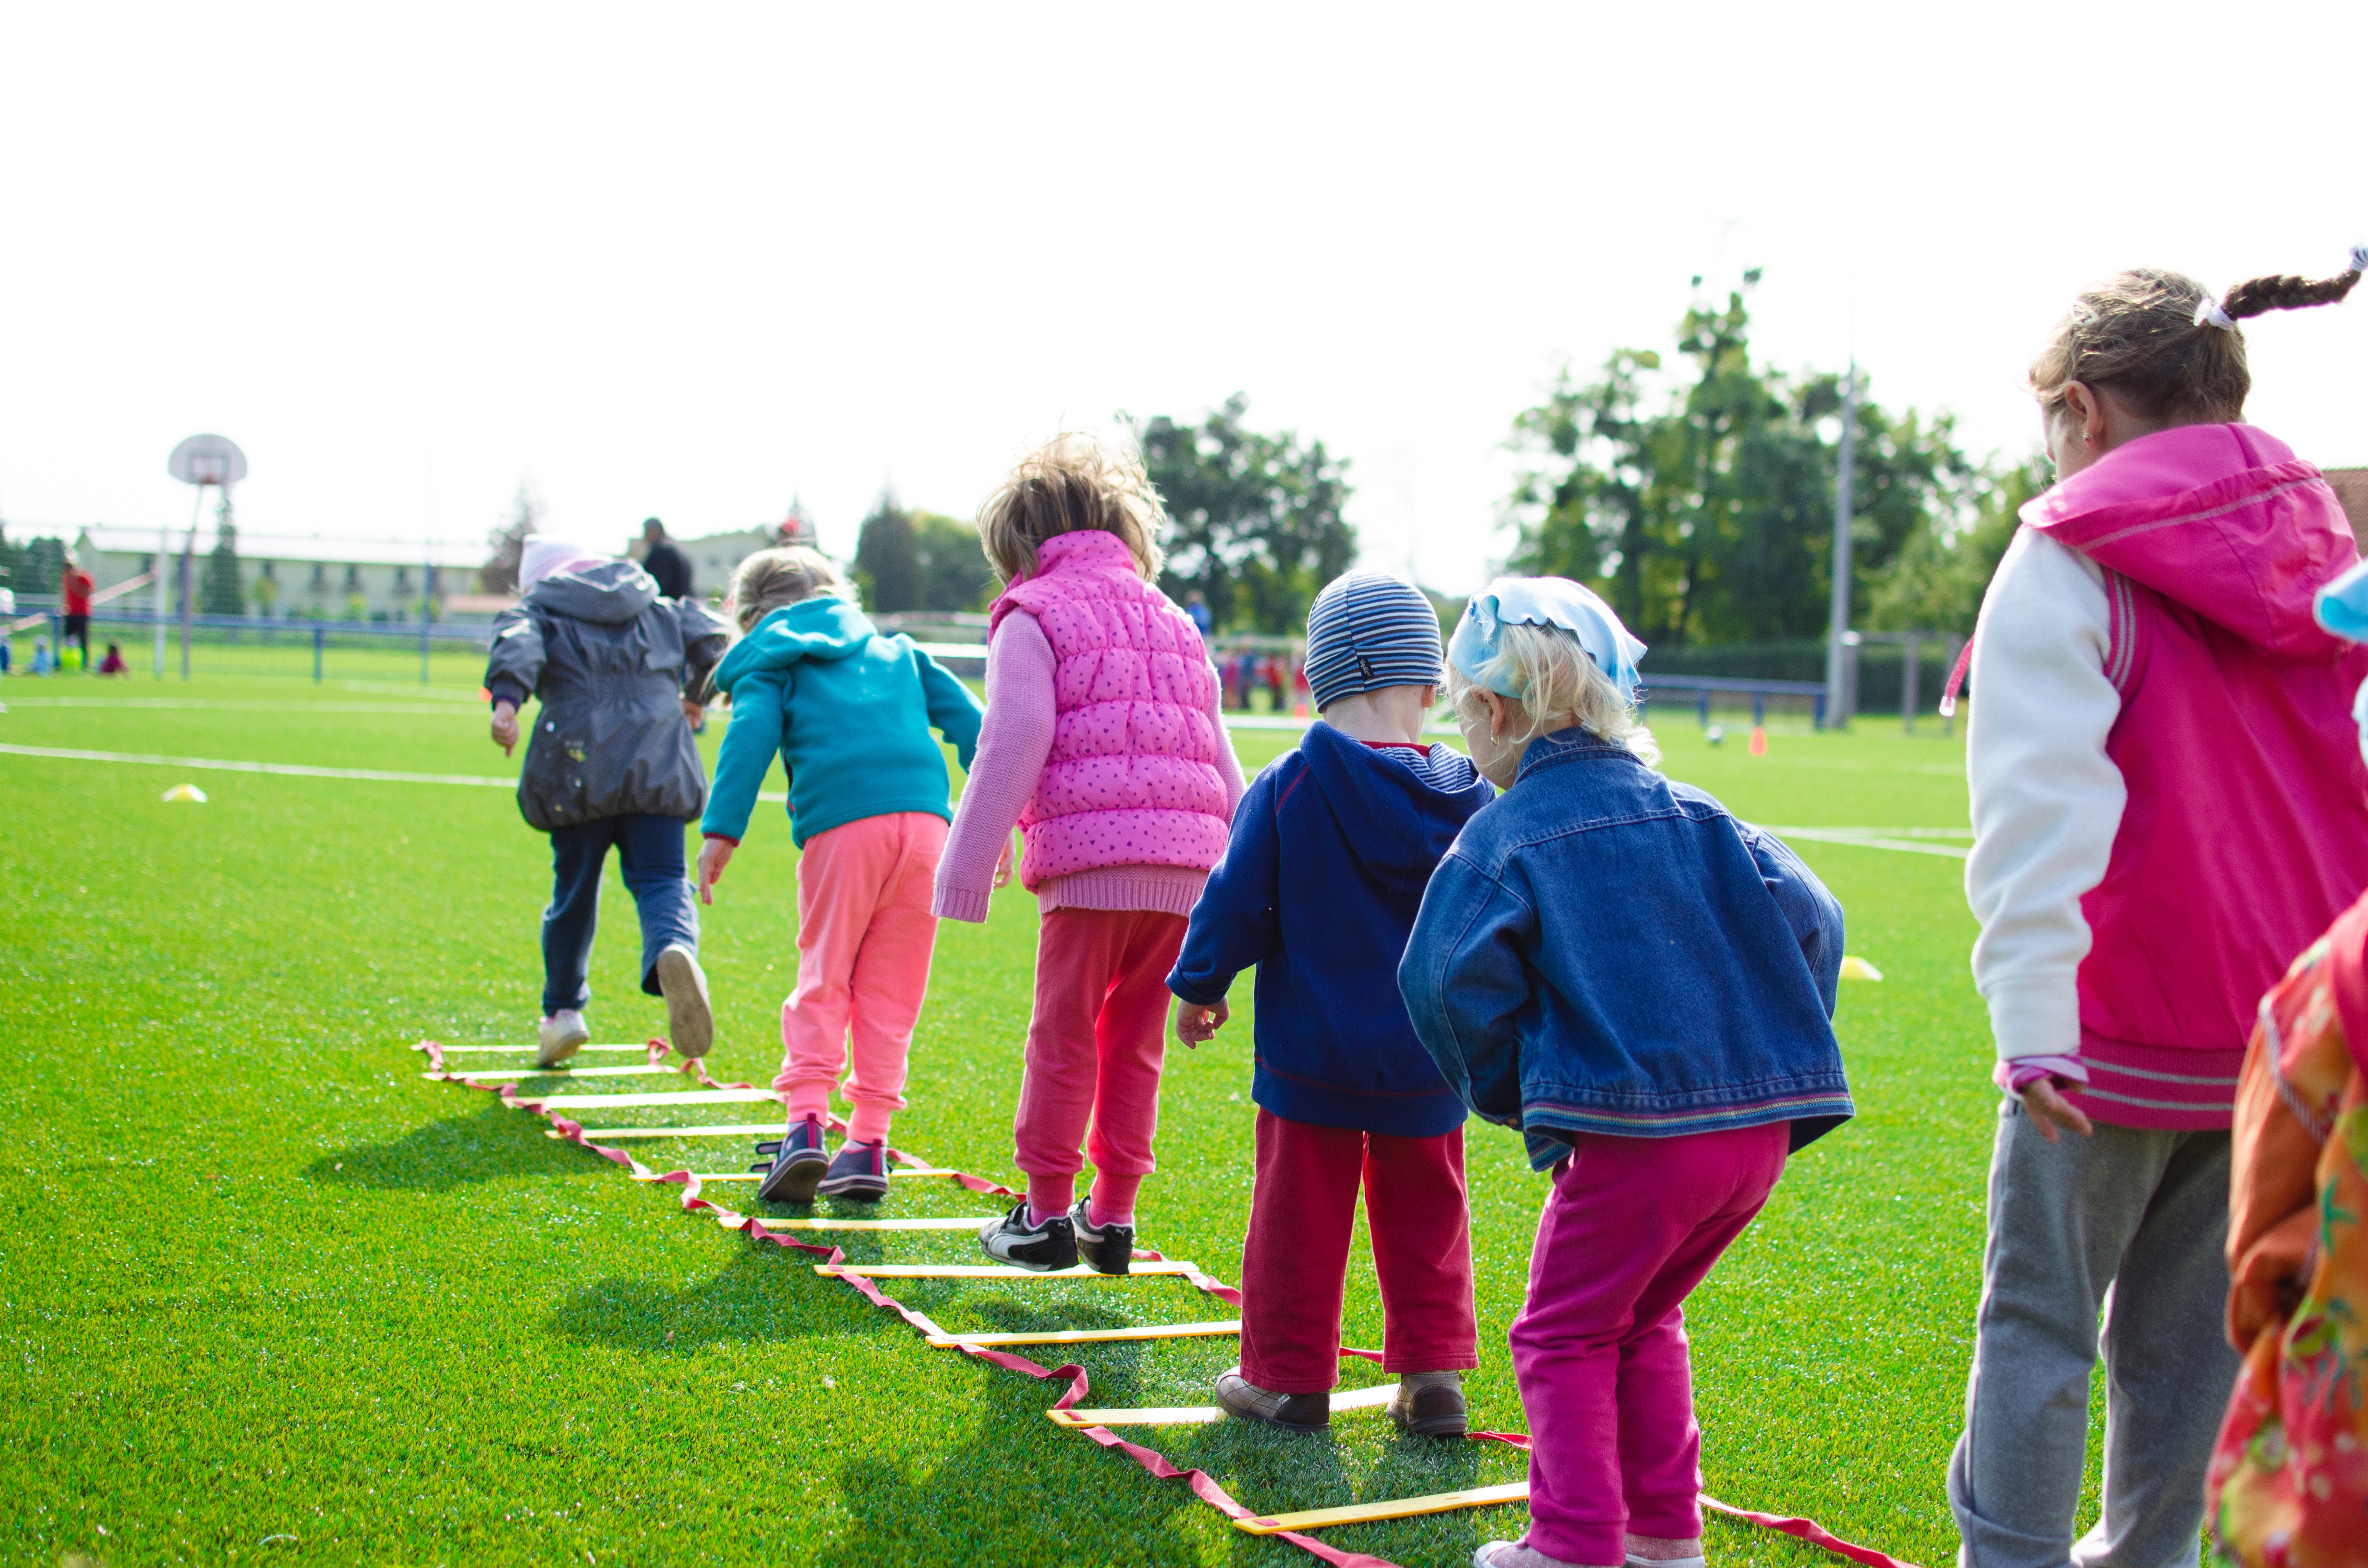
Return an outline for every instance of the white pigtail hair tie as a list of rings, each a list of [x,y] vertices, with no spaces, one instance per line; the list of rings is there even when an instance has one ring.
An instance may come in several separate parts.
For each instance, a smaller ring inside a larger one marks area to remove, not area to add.
[[[2192,320],[2194,325],[2201,325],[2207,323],[2223,330],[2235,331],[2237,326],[2236,320],[2227,314],[2214,297],[2206,294],[2198,301]]]
[[[2368,273],[2368,244],[2355,244],[2350,248],[2347,270],[2358,273]]]

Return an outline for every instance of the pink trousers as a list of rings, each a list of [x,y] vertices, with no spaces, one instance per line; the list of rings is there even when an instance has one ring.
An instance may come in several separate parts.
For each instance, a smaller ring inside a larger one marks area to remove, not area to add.
[[[1555,1167],[1533,1251],[1528,1298],[1508,1335],[1517,1380],[1531,1437],[1529,1546],[1549,1556],[1581,1565],[1623,1563],[1625,1533],[1683,1540],[1702,1534],[1700,1448],[1680,1304],[1762,1206],[1784,1166],[1790,1129],[1782,1122],[1755,1128],[1668,1138],[1582,1135],[1569,1158]]]
[[[1166,983],[1188,926],[1186,917],[1167,913],[1060,907],[1042,916],[1033,1006],[1015,1130],[1015,1163],[1030,1176],[1029,1201],[1041,1210],[1064,1208],[1080,1160],[1081,1142],[1101,1178],[1119,1177],[1110,1208],[1130,1211],[1135,1185],[1155,1168],[1153,1153],[1169,995]]]
[[[826,1116],[832,1092],[844,1077],[850,1136],[864,1142],[885,1140],[894,1112],[902,1108],[912,1031],[926,996],[936,924],[930,906],[935,873],[949,831],[945,820],[928,812],[903,812],[860,819],[814,835],[803,847],[798,869],[799,918],[797,985],[782,1006],[783,1063],[773,1087],[786,1095],[790,1117]]]
[[[1476,1369],[1476,1327],[1462,1128],[1433,1137],[1395,1136],[1290,1120],[1260,1108],[1255,1120],[1256,1174],[1243,1256],[1241,1373],[1258,1388],[1286,1393],[1327,1392],[1337,1385],[1346,1275],[1361,1183],[1384,1316],[1383,1370],[1396,1373]]]

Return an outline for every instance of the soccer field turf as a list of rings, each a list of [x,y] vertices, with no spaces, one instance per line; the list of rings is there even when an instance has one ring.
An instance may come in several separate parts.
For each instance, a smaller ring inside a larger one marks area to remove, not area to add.
[[[939,1349],[791,1253],[725,1233],[487,1096],[422,1078],[412,1042],[510,1043],[532,1039],[549,856],[504,789],[218,771],[1,754],[0,1031],[9,1055],[0,1241],[0,1529],[6,1560],[934,1563],[1313,1562],[1287,1543],[1245,1537],[1187,1492],[1043,1419],[1059,1389]],[[1738,1507],[1811,1516],[1843,1537],[1930,1564],[1954,1554],[1941,1483],[1969,1353],[1993,1095],[1957,858],[1795,839],[1848,910],[1850,947],[1886,978],[1844,984],[1839,1023],[1860,1117],[1794,1158],[1771,1203],[1688,1305],[1709,1493]],[[393,660],[383,681],[9,679],[0,744],[446,775],[510,775],[472,688],[406,687]],[[1030,996],[1035,905],[1015,886],[983,927],[945,923],[895,1143],[935,1161],[1011,1181],[1009,1127]],[[1965,823],[1961,744],[1867,720],[1855,736],[1776,735],[1765,758],[1706,745],[1687,710],[1661,727],[1668,769],[1769,824],[1947,829]],[[1344,1414],[1320,1439],[1216,1425],[1129,1431],[1258,1510],[1308,1508],[1520,1480],[1524,1460],[1504,1446],[1400,1437],[1377,1411]],[[1171,1051],[1141,1242],[1235,1279],[1250,1176],[1248,977],[1216,1044]],[[716,1077],[766,1083],[779,1063],[778,1006],[793,973],[794,856],[780,806],[765,804],[704,918],[702,950],[719,1012]],[[1543,1191],[1510,1133],[1475,1122],[1468,1130],[1483,1366],[1469,1381],[1475,1428],[1524,1428],[1505,1346]],[[1231,1315],[1178,1279],[895,1280],[895,1295],[954,1330],[1108,1326]],[[1097,1405],[1204,1404],[1233,1339],[1076,1346]],[[1325,1531],[1326,1542],[1409,1565],[1462,1563],[1478,1540],[1520,1534],[1514,1506]],[[611,869],[594,971],[593,1039],[625,1042],[664,1030],[663,1005],[638,993],[632,905]],[[1789,1538],[1713,1520],[1709,1552],[1727,1563],[1838,1562]],[[837,1236],[858,1260],[978,1262],[964,1234]],[[745,1141],[637,1142],[653,1168],[739,1169]],[[882,1213],[985,1215],[995,1199],[901,1181]],[[1351,1273],[1347,1339],[1382,1343],[1370,1257]],[[1235,738],[1252,769],[1292,740],[1256,731]],[[684,1122],[768,1120],[763,1105],[714,1108]],[[629,1077],[579,1087],[647,1092],[679,1080]],[[1343,1360],[1344,1387],[1383,1381],[1368,1364]],[[210,804],[159,802],[187,779]]]

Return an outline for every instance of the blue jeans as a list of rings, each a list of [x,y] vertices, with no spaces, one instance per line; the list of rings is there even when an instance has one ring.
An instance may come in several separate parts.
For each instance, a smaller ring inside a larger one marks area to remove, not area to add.
[[[588,960],[597,927],[601,881],[609,846],[618,848],[622,876],[636,903],[643,937],[642,991],[648,995],[661,994],[654,974],[657,956],[668,945],[682,945],[696,953],[699,924],[686,867],[683,822],[670,816],[628,814],[561,826],[551,831],[554,880],[553,898],[542,919],[542,942],[546,972],[542,1006],[546,1017],[563,1009],[582,1009],[589,1003]]]

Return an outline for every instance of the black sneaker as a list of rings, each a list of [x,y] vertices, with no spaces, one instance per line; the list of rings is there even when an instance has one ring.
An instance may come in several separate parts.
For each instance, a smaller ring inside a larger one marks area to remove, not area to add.
[[[1386,1405],[1386,1414],[1402,1430],[1413,1435],[1436,1437],[1463,1437],[1468,1432],[1468,1414],[1466,1398],[1458,1377],[1453,1382],[1430,1381],[1412,1388],[1403,1380]]]
[[[766,1173],[758,1187],[758,1199],[770,1202],[804,1203],[811,1200],[830,1162],[825,1147],[823,1123],[818,1118],[806,1117],[791,1123],[783,1140],[757,1145],[758,1153],[771,1153],[770,1163],[753,1165],[751,1169]]]
[[[1024,1197],[1008,1215],[981,1226],[979,1236],[984,1251],[996,1261],[1040,1272],[1073,1267],[1078,1261],[1078,1252],[1070,1217],[1064,1214],[1051,1216],[1040,1225],[1029,1224],[1028,1204]]]
[[[1279,1393],[1256,1387],[1241,1375],[1237,1368],[1220,1374],[1215,1382],[1215,1394],[1221,1405],[1234,1415],[1296,1433],[1312,1433],[1328,1430],[1331,1411],[1329,1392]]]
[[[1097,1229],[1089,1221],[1089,1199],[1080,1199],[1069,1212],[1068,1219],[1081,1259],[1095,1270],[1105,1275],[1129,1275],[1135,1233],[1133,1224],[1110,1223]]]
[[[816,1190],[821,1194],[863,1201],[876,1201],[885,1197],[889,1189],[888,1166],[883,1142],[868,1143],[848,1140],[831,1162]]]

